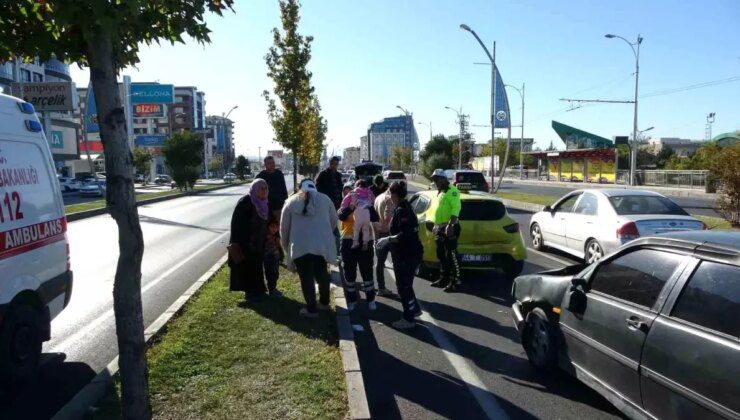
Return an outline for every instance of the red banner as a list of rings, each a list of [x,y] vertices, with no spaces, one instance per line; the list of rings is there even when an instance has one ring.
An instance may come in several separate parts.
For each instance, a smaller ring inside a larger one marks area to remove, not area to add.
[[[64,239],[64,235],[67,229],[66,217],[57,219],[32,225],[0,232],[0,260],[32,250]]]
[[[164,110],[162,104],[147,103],[142,103],[138,104],[134,104],[133,117],[151,117],[160,118],[164,116]]]

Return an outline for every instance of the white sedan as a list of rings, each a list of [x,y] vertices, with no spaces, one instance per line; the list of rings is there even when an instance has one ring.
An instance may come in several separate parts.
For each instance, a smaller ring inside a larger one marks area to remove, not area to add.
[[[673,231],[703,229],[707,227],[665,196],[651,191],[620,189],[591,189],[574,191],[564,196],[554,204],[533,215],[530,224],[530,232],[533,247],[538,250],[548,247],[554,248],[583,259],[591,263],[614,251],[624,244],[641,236],[648,236]]]
[[[98,180],[97,182],[94,180],[90,180],[83,185],[79,190],[78,194],[81,196],[96,196],[100,197],[105,196],[106,190],[106,180]]]

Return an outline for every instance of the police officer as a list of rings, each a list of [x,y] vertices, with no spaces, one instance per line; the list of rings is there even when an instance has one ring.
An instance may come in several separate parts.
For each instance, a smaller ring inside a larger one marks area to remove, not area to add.
[[[421,261],[423,253],[423,248],[419,238],[419,227],[417,218],[412,209],[410,203],[406,200],[407,192],[406,182],[400,181],[394,181],[390,186],[388,191],[395,206],[389,228],[389,236],[379,239],[377,245],[380,249],[389,245],[393,261],[393,268],[397,287],[403,309],[403,317],[399,320],[392,323],[393,327],[400,329],[413,328],[416,324],[414,319],[422,313],[413,289],[413,283],[415,272]]]
[[[436,201],[436,208],[433,217],[436,254],[440,264],[439,279],[432,283],[432,287],[441,287],[446,292],[455,292],[459,283],[460,272],[457,257],[457,243],[460,233],[458,219],[461,208],[460,191],[450,183],[442,169],[434,169],[432,179],[438,190]]]

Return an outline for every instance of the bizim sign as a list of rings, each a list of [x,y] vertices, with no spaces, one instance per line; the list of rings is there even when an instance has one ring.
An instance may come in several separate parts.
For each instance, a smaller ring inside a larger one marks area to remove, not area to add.
[[[135,145],[141,147],[152,147],[159,148],[164,146],[166,136],[162,135],[140,135],[135,137]]]
[[[147,83],[131,83],[130,88],[131,102],[134,104],[165,104],[174,102],[174,86],[169,84]]]
[[[21,98],[25,101],[31,103],[37,111],[73,111],[76,107],[76,100],[74,84],[70,82],[45,82],[43,83],[12,83],[12,90],[13,95]]]
[[[133,104],[134,111],[133,114],[134,117],[139,117],[160,118],[164,116],[164,107],[162,104],[142,103]]]

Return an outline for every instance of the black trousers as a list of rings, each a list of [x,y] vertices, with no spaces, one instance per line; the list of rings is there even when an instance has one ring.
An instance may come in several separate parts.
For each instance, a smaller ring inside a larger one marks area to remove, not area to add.
[[[413,284],[416,270],[421,261],[421,255],[415,256],[393,254],[393,268],[395,276],[396,284],[403,308],[403,318],[408,321],[413,322],[415,316],[422,311],[416,299],[413,288]]]
[[[390,244],[388,244],[382,248],[376,249],[376,270],[375,268],[377,283],[379,289],[384,289],[386,288],[384,275],[385,271],[385,264],[390,251]]]
[[[344,282],[343,286],[348,304],[349,303],[357,302],[358,294],[356,287],[357,274],[358,268],[363,281],[363,289],[365,293],[367,301],[374,301],[376,292],[374,287],[373,270],[373,241],[369,242],[369,250],[362,250],[362,248],[352,248],[352,238],[341,240],[341,251]]]
[[[294,260],[298,274],[300,278],[302,291],[306,302],[307,310],[312,313],[317,312],[316,303],[315,281],[319,286],[319,301],[326,306],[330,303],[330,276],[327,269],[327,263],[323,257],[312,254],[307,254]]]
[[[279,275],[279,268],[280,258],[279,254],[266,254],[264,257],[264,272],[267,283],[268,291],[273,292],[276,288]]]
[[[437,258],[440,263],[440,281],[445,285],[453,284],[456,285],[460,283],[460,273],[457,255],[457,245],[460,232],[459,222],[455,227],[455,231],[453,236],[449,237],[445,234],[444,229],[436,229],[434,233],[435,237],[436,253]]]

